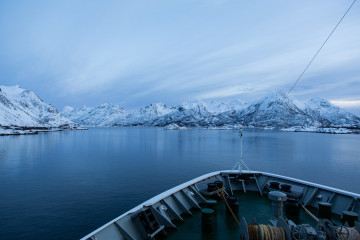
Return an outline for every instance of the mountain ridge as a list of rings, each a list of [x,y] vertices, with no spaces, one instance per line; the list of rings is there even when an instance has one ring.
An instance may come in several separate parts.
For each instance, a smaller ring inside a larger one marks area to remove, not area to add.
[[[236,100],[226,103],[213,100],[203,101],[185,102],[179,105],[169,107],[162,103],[152,103],[133,112],[129,113],[124,108],[114,104],[106,103],[93,107],[84,106],[79,108],[67,106],[60,112],[53,106],[40,99],[33,91],[23,89],[17,86],[0,86],[0,135],[29,133],[33,130],[40,129],[44,130],[61,129],[77,129],[80,125],[97,127],[122,126],[154,126],[171,128],[171,126],[178,126],[178,130],[190,127],[200,127],[210,129],[224,129],[241,127],[270,129],[274,128],[289,131],[309,131],[335,133],[345,133],[360,132],[360,118],[321,98],[314,98],[305,103],[299,101],[283,92],[276,92],[251,103]]]
[[[334,129],[341,128],[356,129],[360,128],[360,118],[346,111],[324,99],[314,98],[307,103],[303,103],[296,99],[287,95],[283,92],[276,92],[250,104],[238,101],[238,106],[233,104],[218,102],[213,100],[205,101],[186,102],[176,106],[168,107],[162,103],[154,103],[140,109],[132,113],[125,114],[114,121],[110,122],[108,126],[159,126],[164,127],[171,124],[175,124],[181,127],[199,127],[214,128],[234,126],[265,128],[275,128],[288,130],[293,128],[297,131],[305,130],[330,132],[329,127]],[[69,118],[75,121],[70,115]],[[104,115],[104,120],[108,117]],[[344,133],[343,129],[339,132]]]
[[[0,135],[15,134],[25,134],[36,133],[34,130],[48,131],[53,130],[74,129],[79,125],[61,115],[59,111],[53,106],[45,102],[36,95],[33,91],[20,88],[17,84],[14,86],[0,86]]]

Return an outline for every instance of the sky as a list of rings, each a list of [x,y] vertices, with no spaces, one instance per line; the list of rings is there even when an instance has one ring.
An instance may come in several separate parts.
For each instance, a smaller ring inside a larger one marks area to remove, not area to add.
[[[249,102],[254,101],[270,93],[280,90],[287,92],[350,5],[353,0],[315,0],[292,1],[284,0],[262,1],[214,0],[152,0],[136,1],[108,0],[44,1],[0,0],[0,85],[18,85],[23,88],[32,90],[45,101],[61,109],[67,105],[76,107],[98,105],[105,102],[117,104],[127,109],[134,109],[156,102],[162,102],[171,106],[187,101],[206,100],[228,101],[238,99]],[[295,88],[291,94],[302,102],[315,97],[322,97],[360,116],[360,3],[358,0]]]

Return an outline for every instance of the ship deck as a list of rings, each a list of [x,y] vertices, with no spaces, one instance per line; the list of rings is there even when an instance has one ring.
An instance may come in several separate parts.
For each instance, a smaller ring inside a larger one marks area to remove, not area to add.
[[[286,233],[286,239],[292,239],[291,235],[303,224],[308,224],[310,231],[314,231],[319,224],[313,219],[319,216],[319,202],[332,205],[330,212],[331,225],[342,225],[340,218],[345,211],[356,215],[360,214],[360,195],[329,187],[283,176],[268,173],[253,171],[222,171],[207,174],[182,184],[160,194],[132,209],[86,236],[82,240],[118,239],[120,240],[159,239],[177,240],[184,239],[208,239],[212,240],[221,239],[249,239],[248,227],[252,227],[258,224],[277,227]],[[272,195],[276,192],[282,194],[287,197],[285,204],[283,215],[287,221],[282,218],[275,218],[277,222],[269,222],[280,208],[273,208],[274,201],[270,200],[268,195]],[[236,206],[236,219],[240,220],[240,226],[226,208],[229,202],[220,197],[221,193],[237,196],[238,206]],[[202,211],[205,207],[215,209],[215,215],[211,215],[210,231],[204,231]],[[218,200],[215,205],[208,204],[210,199]],[[360,224],[356,222],[356,230],[360,232]],[[280,193],[276,188],[280,186]],[[221,187],[216,187],[219,182]],[[305,208],[310,212],[306,213]]]
[[[223,199],[217,199],[216,212],[216,228],[215,232],[211,234],[202,231],[201,218],[201,210],[196,210],[192,212],[193,215],[184,216],[184,222],[177,222],[176,226],[177,230],[169,231],[166,239],[171,240],[182,240],[187,239],[200,240],[207,239],[216,240],[239,239],[240,233],[240,228],[231,214],[226,211],[226,205]],[[244,217],[249,224],[255,224],[253,223],[269,225],[269,220],[272,216],[272,210],[271,201],[266,196],[262,196],[257,192],[253,192],[249,191],[245,193],[238,191],[234,193],[238,197],[239,203],[239,211],[236,218]],[[316,228],[317,222],[307,214],[304,210],[300,209],[298,215],[287,212],[285,207],[285,216],[290,220],[297,224],[308,224]],[[340,224],[339,219],[335,217],[332,222]],[[311,208],[310,210],[317,216],[317,209]]]

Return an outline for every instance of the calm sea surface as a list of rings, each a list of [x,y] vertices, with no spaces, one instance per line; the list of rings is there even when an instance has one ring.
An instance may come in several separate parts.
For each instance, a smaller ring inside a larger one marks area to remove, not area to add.
[[[232,168],[240,156],[240,139],[237,131],[227,130],[193,130],[171,131],[160,128],[94,128],[87,131],[70,131],[47,133],[30,136],[0,136],[0,239],[77,239],[85,235],[126,211],[151,197],[183,182],[209,172]],[[285,175],[360,193],[360,135],[337,135],[283,132],[249,129],[244,131],[243,148],[243,157],[250,169],[259,170]]]

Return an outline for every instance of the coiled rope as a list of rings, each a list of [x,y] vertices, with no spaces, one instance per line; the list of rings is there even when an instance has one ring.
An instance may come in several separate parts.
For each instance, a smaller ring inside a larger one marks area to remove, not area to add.
[[[259,240],[258,227],[257,225],[250,225],[248,224],[247,226],[249,235],[249,239],[255,240]]]
[[[344,239],[351,240],[359,240],[360,238],[360,234],[355,228],[345,227],[338,227],[337,230],[341,233],[343,233],[343,235],[340,234],[340,238],[338,239],[342,240],[346,240]],[[348,239],[347,236],[347,229],[349,233]]]
[[[279,227],[275,227],[270,225],[261,225],[263,224],[257,225],[252,225],[248,224],[247,226],[250,240],[275,240],[273,239],[280,240],[286,240],[285,232],[283,228]],[[260,234],[261,231],[261,236]]]

